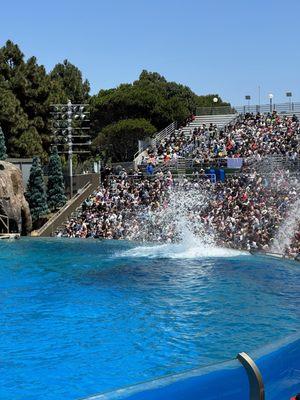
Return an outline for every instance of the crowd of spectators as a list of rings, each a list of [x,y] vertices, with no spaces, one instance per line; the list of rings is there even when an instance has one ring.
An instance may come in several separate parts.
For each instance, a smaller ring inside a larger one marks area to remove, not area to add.
[[[179,129],[171,134],[171,135],[162,139],[154,146],[150,146],[146,151],[146,153],[142,160],[141,164],[146,164],[156,166],[160,161],[167,165],[176,165],[179,158],[183,157],[196,156],[203,146],[204,142],[207,146],[210,141],[217,138],[219,134],[217,126],[213,124],[207,126],[204,124],[200,126],[192,128],[189,131],[183,130],[183,127],[179,127]],[[209,160],[208,154],[203,153],[203,157],[205,160]]]
[[[300,127],[298,119],[295,115],[291,117],[289,116],[279,116],[275,111],[271,114],[247,114],[231,126],[229,125],[225,131],[221,130],[219,136],[210,143],[209,147],[209,151],[213,151],[213,155],[223,157],[240,157],[244,158],[255,157],[262,157],[272,155],[288,156],[292,158],[299,156],[298,140],[298,136],[300,132]]]
[[[180,187],[175,183],[171,173],[164,174],[160,172],[152,179],[144,178],[137,174],[128,176],[123,169],[118,176],[107,174],[97,192],[93,193],[84,203],[79,217],[70,219],[58,236],[89,238],[95,238],[163,241],[176,241],[178,237],[175,221],[160,217],[166,213],[169,206],[170,193],[174,193],[180,200],[181,194],[190,191],[192,195],[198,191],[205,195],[206,200],[200,207],[195,202],[194,209],[189,206],[189,217],[193,227],[198,225],[213,236],[216,245],[241,249],[251,249],[271,251],[275,236],[290,207],[297,199],[299,195],[297,183],[292,181],[288,174],[282,174],[263,176],[254,171],[234,177],[229,178],[224,182],[218,182],[214,184],[204,175],[181,181]],[[300,232],[297,232],[290,246],[283,250],[288,256],[296,256],[300,251]],[[146,238],[141,234],[145,231],[145,225],[148,225]],[[155,223],[154,230],[150,229],[151,221]],[[158,218],[148,218],[154,215]]]
[[[114,175],[108,167],[103,171],[101,184],[98,190],[85,201],[78,216],[70,219],[58,236],[89,238],[122,239],[158,241],[178,241],[178,232],[176,228],[176,215],[169,221],[164,217],[170,207],[170,199],[173,192],[180,199],[181,194],[189,192],[205,194],[205,201],[200,205],[189,206],[188,218],[194,227],[200,226],[213,236],[216,245],[251,250],[274,251],[275,238],[288,212],[299,198],[299,183],[290,176],[289,171],[261,174],[250,168],[236,176],[229,177],[223,182],[212,183],[205,175],[203,169],[191,179],[180,180],[180,188],[174,180],[170,169],[163,173],[159,168],[156,173],[154,169],[160,159],[167,165],[177,162],[178,158],[192,155],[195,162],[227,157],[260,158],[271,155],[281,155],[293,158],[299,157],[298,135],[300,134],[300,125],[297,117],[280,116],[275,111],[271,114],[247,114],[222,130],[212,124],[193,127],[188,135],[181,129],[160,141],[154,148],[149,148],[147,157],[143,160],[151,171],[146,177],[138,170],[128,175],[124,168]],[[300,254],[300,228],[291,239],[288,246],[280,250],[291,257]],[[194,120],[194,115],[186,121],[187,125]]]
[[[70,219],[67,223],[63,231],[58,233],[59,236],[89,238],[87,237],[113,239],[133,239],[138,236],[139,228],[139,222],[137,218],[141,216],[141,212],[144,207],[153,211],[161,205],[164,199],[168,188],[173,185],[173,179],[171,173],[168,173],[166,177],[162,172],[158,173],[155,180],[144,179],[138,172],[132,175],[128,176],[125,170],[121,170],[117,177],[108,173],[103,176],[103,182],[98,191],[92,194],[82,205],[82,209],[79,217]]]
[[[202,125],[192,128],[188,131],[181,128],[168,137],[161,140],[153,147],[149,147],[142,163],[146,164],[157,165],[159,161],[169,164],[175,164],[179,157],[189,157],[193,159],[195,164],[204,163],[222,158],[226,158],[261,159],[262,157],[278,155],[294,159],[300,155],[298,143],[298,136],[300,133],[300,127],[298,119],[295,115],[291,116],[280,116],[275,111],[271,114],[247,114],[241,117],[231,125],[227,126],[226,129],[218,129],[216,125]]]

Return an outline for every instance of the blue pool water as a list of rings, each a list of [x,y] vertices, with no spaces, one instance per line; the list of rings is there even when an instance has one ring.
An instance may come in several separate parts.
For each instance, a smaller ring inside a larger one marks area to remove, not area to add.
[[[300,304],[299,289],[300,269],[297,263],[257,257],[227,251],[215,250],[210,252],[183,248],[173,245],[147,247],[127,242],[50,239],[21,239],[20,241],[0,243],[0,310],[1,314],[0,369],[0,399],[32,400],[77,399],[99,392],[235,357],[239,351],[250,352],[271,342],[299,331]]]

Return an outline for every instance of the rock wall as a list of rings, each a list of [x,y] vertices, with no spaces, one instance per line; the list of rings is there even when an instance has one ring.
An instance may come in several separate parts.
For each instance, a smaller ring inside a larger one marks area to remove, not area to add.
[[[28,203],[25,198],[21,171],[14,165],[4,161],[0,161],[0,207],[1,213],[3,213],[9,217],[11,225],[14,230],[18,227],[24,233],[29,233],[32,228],[32,223],[30,211]]]

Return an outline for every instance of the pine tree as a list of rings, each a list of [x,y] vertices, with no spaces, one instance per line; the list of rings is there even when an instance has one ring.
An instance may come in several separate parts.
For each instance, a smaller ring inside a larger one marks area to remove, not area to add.
[[[58,209],[63,206],[66,202],[65,190],[61,162],[58,152],[56,147],[53,147],[52,153],[49,160],[48,171],[48,178],[47,193],[48,205],[51,211],[54,211]]]
[[[1,126],[0,127],[0,160],[5,160],[7,158],[6,149],[4,133],[3,132]]]
[[[44,179],[39,157],[33,157],[33,163],[31,169],[28,183],[26,197],[28,201],[32,217],[33,222],[37,222],[40,218],[45,216],[49,212],[47,204],[47,200]]]

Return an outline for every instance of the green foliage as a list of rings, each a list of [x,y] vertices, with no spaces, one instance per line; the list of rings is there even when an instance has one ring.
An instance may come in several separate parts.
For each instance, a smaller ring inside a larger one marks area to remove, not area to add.
[[[83,79],[81,71],[67,60],[57,64],[48,75],[43,65],[39,65],[35,57],[31,57],[26,60],[19,47],[11,41],[7,41],[5,45],[0,49],[0,123],[6,135],[7,154],[14,157],[30,157],[36,154],[46,161],[50,150],[51,140],[51,119],[50,104],[66,103],[69,99],[74,103],[90,103],[91,135],[102,143],[107,152],[113,153],[113,159],[120,153],[113,137],[108,131],[112,131],[110,125],[120,123],[124,120],[134,120],[145,119],[158,131],[174,121],[181,123],[186,117],[195,112],[197,107],[206,106],[212,107],[212,97],[219,97],[218,106],[229,104],[222,102],[218,95],[198,96],[189,87],[173,82],[169,82],[162,76],[155,72],[142,71],[138,79],[131,84],[121,84],[119,87],[107,90],[100,90],[98,94],[90,98],[89,93],[90,89],[89,82]],[[129,157],[136,145],[129,145],[126,155],[122,154],[122,159]],[[104,136],[103,131],[104,127],[108,128]],[[130,143],[128,137],[125,143]]]
[[[28,129],[29,130],[24,131],[20,137],[16,142],[16,146],[18,150],[18,154],[22,157],[29,157],[33,155],[31,154],[35,154],[41,157],[43,157],[43,151],[42,140],[36,128],[32,126]]]
[[[180,123],[190,115],[196,111],[196,107],[208,104],[211,106],[212,102],[212,96],[198,96],[186,86],[173,82],[169,82],[162,76],[157,73],[148,72],[144,70],[137,81],[132,84],[123,84],[114,89],[102,90],[96,95],[91,98],[91,132],[95,137],[99,133],[104,126],[111,124],[123,119],[129,119],[144,118],[150,121],[158,130],[162,129],[175,120]],[[219,104],[226,105],[220,99]]]
[[[49,212],[47,204],[47,200],[44,180],[43,173],[41,167],[40,160],[38,157],[34,157],[32,166],[30,172],[26,195],[27,200],[29,204],[33,222],[37,222],[40,218],[44,216]]]
[[[0,50],[0,124],[6,133],[7,137],[7,151],[10,156],[19,157],[38,155],[46,159],[50,148],[51,140],[51,123],[50,104],[55,103],[65,103],[69,98],[74,102],[86,102],[89,97],[89,83],[82,80],[82,74],[76,67],[66,60],[61,64],[57,64],[51,73],[47,74],[44,66],[38,64],[35,57],[31,57],[26,61],[18,46],[11,41],[7,41],[5,45]],[[35,146],[33,140],[37,141]]]
[[[48,171],[47,197],[48,202],[48,206],[52,212],[58,209],[63,206],[66,202],[65,189],[61,161],[56,147],[53,147],[52,153],[49,160]]]
[[[0,127],[0,160],[5,160],[7,158],[6,149],[4,133],[3,132],[1,126]]]
[[[133,158],[135,153],[138,149],[138,141],[153,135],[156,131],[155,127],[150,122],[145,119],[128,119],[126,120],[122,120],[116,123],[109,125],[102,129],[102,130],[98,137],[94,140],[93,145],[94,147],[105,151],[108,156],[112,158],[112,161],[131,161]]]
[[[28,127],[28,118],[21,106],[19,101],[11,90],[0,86],[0,123],[3,129],[6,133],[7,146],[7,150],[10,156],[15,157],[19,156],[17,141],[20,136]]]
[[[83,103],[87,102],[89,98],[89,94],[90,86],[88,81],[86,79],[83,83],[81,71],[67,60],[65,60],[62,64],[60,63],[56,65],[50,74],[50,78],[54,83],[58,84],[57,89],[59,86],[62,95],[61,100],[63,102],[67,102],[69,98],[73,103]]]

